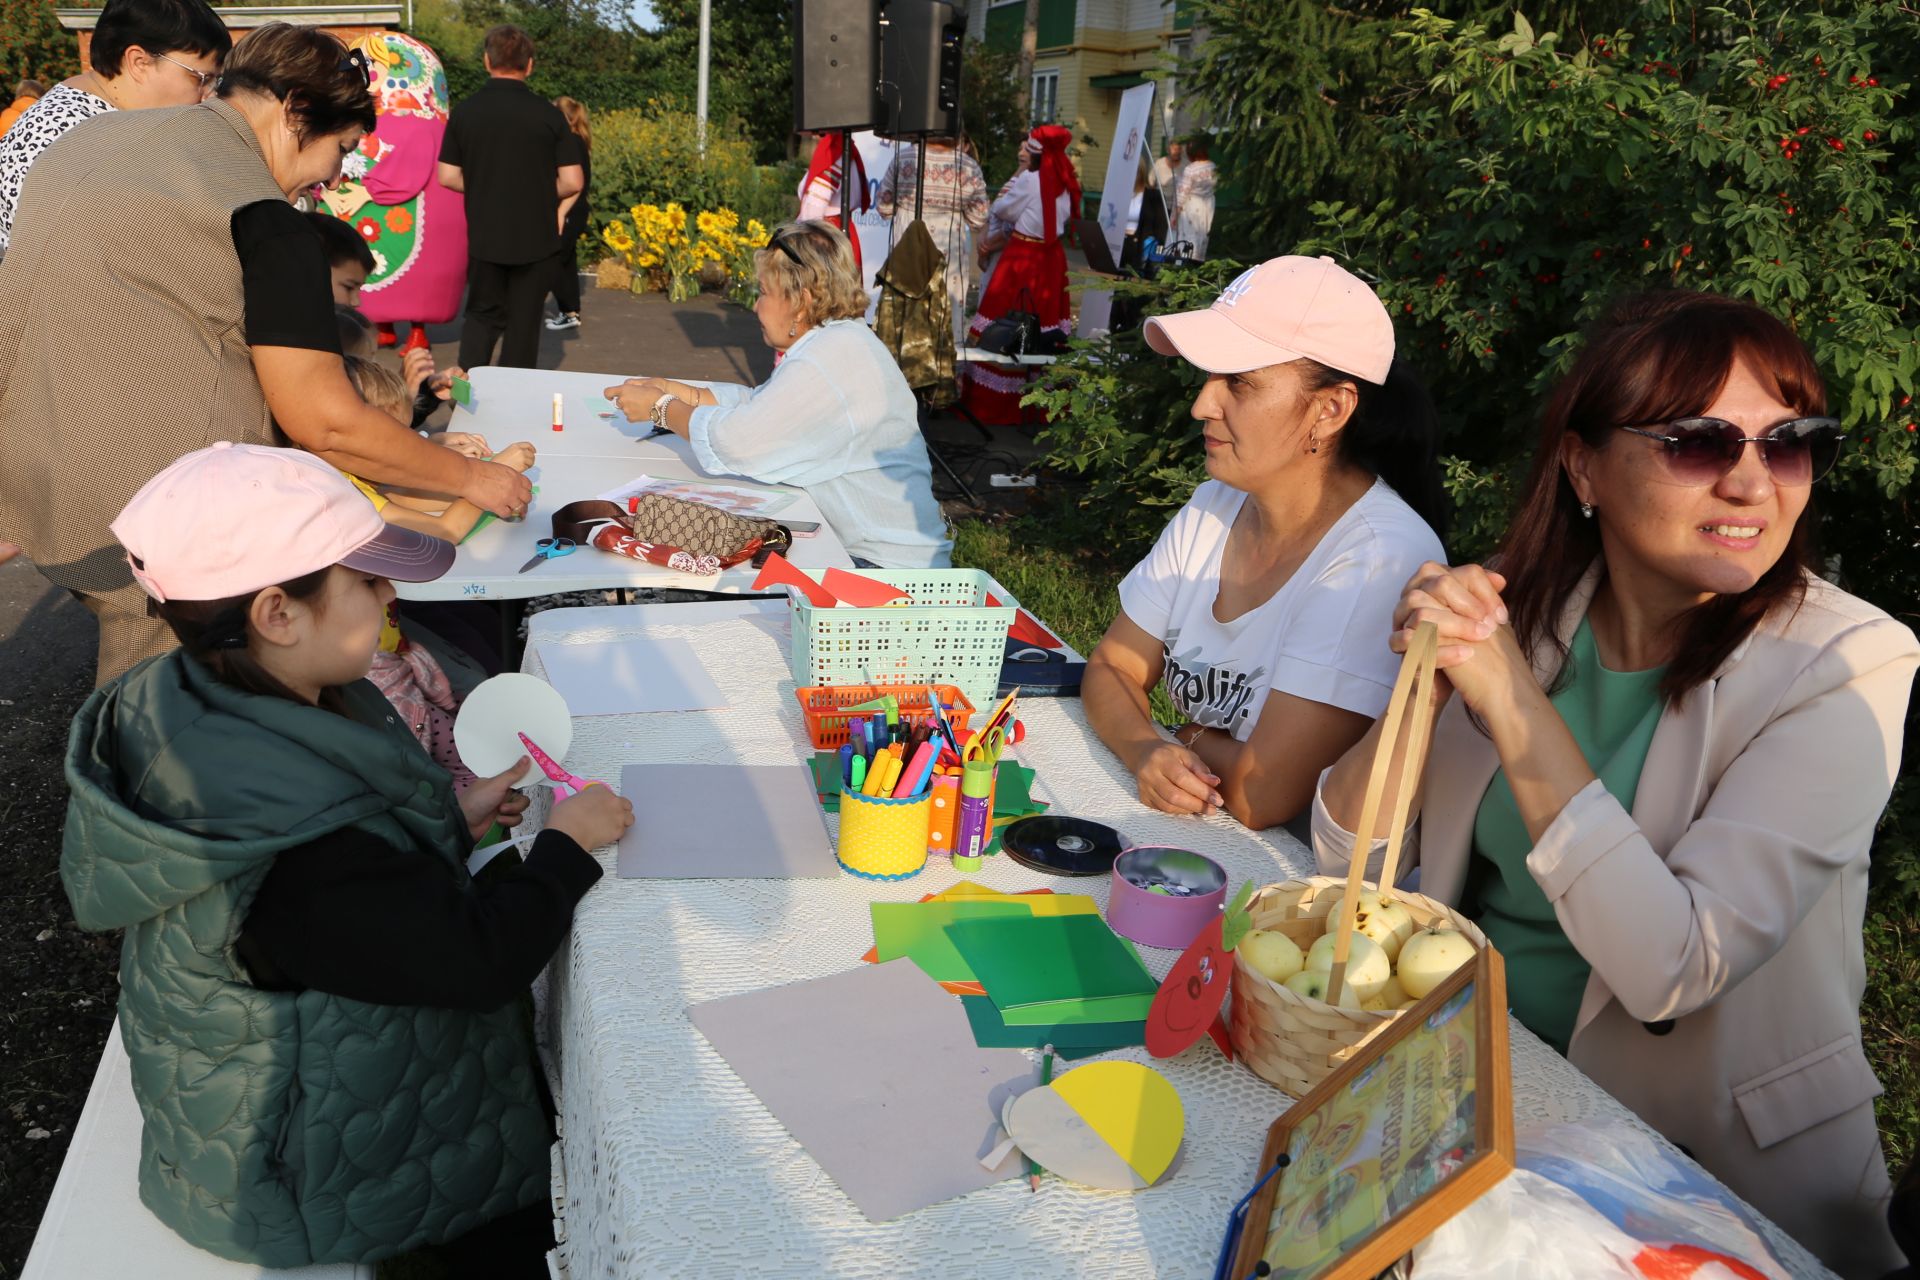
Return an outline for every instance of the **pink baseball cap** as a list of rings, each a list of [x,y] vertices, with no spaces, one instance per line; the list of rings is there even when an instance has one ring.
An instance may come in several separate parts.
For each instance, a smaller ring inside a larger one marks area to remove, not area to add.
[[[1374,384],[1384,384],[1393,359],[1395,342],[1391,318],[1371,288],[1327,257],[1281,256],[1252,267],[1237,277],[1208,309],[1150,318],[1145,324],[1146,341],[1160,355],[1177,355],[1209,373],[1240,373],[1304,357]]]
[[[297,450],[221,442],[181,457],[140,488],[110,527],[127,552],[134,577],[154,600],[213,601],[243,596],[338,564],[391,579],[415,582],[436,579],[450,567],[456,550],[448,541],[388,524],[344,475],[319,457]]]

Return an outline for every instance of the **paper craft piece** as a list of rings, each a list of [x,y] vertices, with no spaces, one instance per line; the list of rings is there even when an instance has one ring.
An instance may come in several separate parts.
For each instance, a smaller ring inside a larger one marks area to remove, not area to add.
[[[980,980],[959,953],[947,933],[947,927],[957,922],[995,917],[1032,918],[1028,906],[1012,901],[955,900],[944,902],[912,903],[870,903],[877,960],[882,963],[903,957],[911,959],[928,977],[940,982],[953,981],[974,982]]]
[[[555,760],[564,762],[573,734],[571,713],[564,698],[550,685],[534,676],[511,672],[482,681],[464,700],[454,725],[455,747],[463,763],[482,779],[503,772],[526,753],[517,735],[525,733]],[[546,777],[532,761],[516,784],[517,789],[530,786]]]
[[[959,956],[983,985],[1009,1024],[1121,1022],[1146,1019],[1158,987],[1135,954],[1098,915],[956,920],[947,931]]]
[[[576,717],[718,709],[729,705],[690,644],[679,638],[632,637],[588,644],[561,644],[543,640],[539,647],[548,678]]]
[[[473,401],[473,395],[471,383],[467,378],[455,376],[451,379],[450,384],[451,395],[455,402],[461,405],[470,407]]]
[[[1002,1117],[1005,1128],[1024,1154],[1052,1173],[1080,1184],[1111,1190],[1138,1190],[1153,1185],[1167,1172],[1179,1150],[1184,1132],[1184,1108],[1174,1087],[1155,1069],[1129,1061],[1105,1061],[1076,1068],[1046,1085],[1008,1100]]]
[[[597,418],[605,418],[624,417],[617,403],[603,396],[594,395],[586,397],[588,411]]]
[[[456,545],[464,545],[483,529],[496,522],[498,518],[491,512],[483,512],[465,536],[461,538]],[[531,486],[532,495],[537,498],[540,493],[540,486],[536,484]]]
[[[876,607],[912,603],[911,595],[898,587],[867,577],[829,566],[822,575],[821,586],[838,598],[841,604],[858,607]]]
[[[1144,1043],[1155,1058],[1166,1058],[1182,1052],[1205,1034],[1219,1015],[1233,973],[1233,961],[1223,942],[1223,919],[1217,917],[1206,924],[1176,962],[1159,988],[1147,1017]]]
[[[1138,1021],[1107,1024],[1064,1024],[1025,1026],[1006,1024],[989,996],[970,996],[962,999],[977,1043],[984,1047],[1009,1047],[1040,1048],[1051,1044],[1059,1054],[1072,1059],[1143,1043],[1145,1024]]]
[[[1009,628],[1009,637],[1024,644],[1044,649],[1053,650],[1062,648],[1064,643],[1025,609],[1017,609],[1015,619]],[[990,593],[986,593],[986,607],[1002,607],[1000,601]]]
[[[831,608],[837,604],[837,597],[808,575],[801,571],[776,552],[770,554],[764,566],[752,584],[752,590],[763,591],[775,586],[787,586],[797,589],[814,607]]]
[[[871,1221],[882,1222],[1023,1173],[1026,1165],[1010,1156],[989,1171],[979,1161],[994,1145],[995,1123],[1006,1098],[1032,1085],[1032,1064],[1020,1050],[978,1048],[961,1008],[909,963],[895,962],[692,1006],[688,1016],[756,1096]]]
[[[613,502],[625,509],[628,497],[658,494],[713,507],[746,517],[769,517],[793,504],[797,494],[752,486],[650,477],[643,474],[626,484],[598,495],[598,499]]]
[[[805,767],[797,765],[761,766],[671,763],[625,766],[621,776],[621,793],[634,802],[635,820],[618,841],[617,873],[624,878],[824,878],[838,875],[833,849]]]

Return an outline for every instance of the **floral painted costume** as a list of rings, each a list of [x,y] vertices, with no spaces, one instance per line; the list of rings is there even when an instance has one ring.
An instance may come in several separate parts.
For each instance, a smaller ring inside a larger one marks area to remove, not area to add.
[[[375,323],[443,323],[457,315],[466,280],[467,230],[463,195],[440,186],[436,167],[451,105],[445,74],[437,55],[421,42],[396,32],[380,32],[356,39],[351,47],[365,53],[371,66],[370,87],[376,104],[377,126],[347,159],[341,188],[327,194],[327,207],[355,227],[374,253],[375,265],[361,291],[360,310]]]

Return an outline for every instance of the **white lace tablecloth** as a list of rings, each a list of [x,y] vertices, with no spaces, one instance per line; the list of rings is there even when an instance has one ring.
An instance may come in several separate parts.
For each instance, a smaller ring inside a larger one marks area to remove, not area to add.
[[[912,901],[959,878],[941,858],[912,880],[882,885],[848,876],[825,880],[620,880],[605,849],[606,878],[580,903],[571,935],[537,990],[551,1081],[561,1110],[560,1226],[571,1280],[659,1276],[860,1277],[1210,1277],[1229,1208],[1250,1186],[1266,1129],[1291,1101],[1204,1042],[1175,1059],[1157,1062],[1186,1105],[1186,1154],[1169,1181],[1139,1194],[1095,1191],[1048,1179],[1035,1196],[1019,1178],[882,1224],[869,1223],[727,1066],[685,1016],[687,1005],[847,970],[871,944],[870,901]],[[523,670],[542,677],[561,646],[640,634],[688,639],[730,703],[722,712],[576,718],[569,771],[617,782],[623,764],[648,761],[791,763],[809,752],[788,672],[786,605],[749,601],[555,610],[535,617]],[[1037,699],[1020,704],[1029,735],[1018,752],[1058,811],[1112,824],[1136,842],[1192,848],[1225,866],[1231,881],[1268,882],[1311,871],[1309,851],[1280,831],[1252,833],[1228,817],[1180,818],[1145,810],[1120,764],[1091,734],[1078,699]],[[1641,1122],[1516,1022],[1510,1025],[1516,1124],[1568,1121],[1642,1128]],[[1059,881],[993,856],[975,879],[1004,891],[1046,886],[1106,898],[1105,878]],[[1807,1253],[1768,1224],[1775,1251],[1798,1276],[1827,1275]],[[1141,948],[1150,969],[1164,975],[1178,953]],[[672,796],[636,796],[635,804],[672,803]],[[1122,1055],[1152,1062],[1138,1047]]]

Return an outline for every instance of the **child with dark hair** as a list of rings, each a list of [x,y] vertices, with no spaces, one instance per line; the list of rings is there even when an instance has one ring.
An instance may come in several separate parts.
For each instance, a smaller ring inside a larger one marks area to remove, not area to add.
[[[374,269],[375,261],[372,251],[354,228],[345,221],[326,212],[313,211],[305,215],[322,241],[328,260],[333,300],[338,305],[358,307],[360,288]]]
[[[195,104],[207,97],[233,40],[205,0],[110,0],[99,12],[89,49],[89,69],[60,82],[20,112],[0,138],[0,254],[6,253],[26,173],[46,148],[81,121],[107,112]]]
[[[474,841],[493,823],[517,824],[527,802],[512,791],[527,759],[457,794],[367,679],[394,580],[429,581],[451,564],[451,545],[383,523],[337,470],[299,450],[224,444],[186,455],[147,484],[113,523],[135,576],[182,645],[96,693],[79,713],[66,764],[71,796],[61,875],[81,925],[122,930],[119,1017],[143,1122],[141,1200],[186,1241],[221,1256],[271,1268],[376,1260],[432,1244],[446,1248],[451,1275],[543,1276],[551,1237],[548,1117],[520,1002],[569,929],[575,906],[603,872],[588,850],[611,844],[632,822],[632,805],[603,785],[557,803],[524,861],[478,883],[465,870]]]

